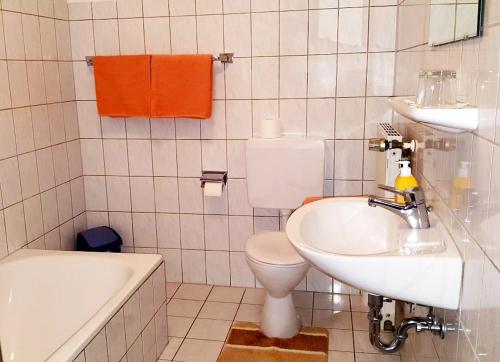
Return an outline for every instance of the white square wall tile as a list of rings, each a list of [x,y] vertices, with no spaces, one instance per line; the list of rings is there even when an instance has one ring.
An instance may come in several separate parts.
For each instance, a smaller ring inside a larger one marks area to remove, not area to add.
[[[280,98],[305,98],[307,94],[307,57],[303,56],[298,57],[280,57],[280,67],[279,71],[280,77]]]
[[[225,171],[227,168],[226,144],[226,140],[202,140],[202,168],[205,170]]]
[[[250,1],[252,0],[232,0],[230,1],[225,1],[223,2],[224,8],[223,7],[224,13],[241,13],[250,12]]]
[[[95,50],[96,55],[119,55],[119,45],[118,22],[116,19],[108,19],[104,20],[94,20],[93,23],[94,28]]]
[[[142,17],[143,13],[142,12],[142,0],[120,0],[116,3],[117,5],[118,17],[123,18]]]
[[[278,98],[279,88],[279,57],[260,57],[252,59],[252,93],[254,99]]]
[[[128,162],[127,149],[127,144],[125,140],[118,140],[104,139],[103,141],[105,172],[108,175],[112,175],[116,176],[120,175],[125,176],[129,174]]]
[[[205,244],[206,250],[229,250],[229,235],[228,216],[224,215],[205,215],[204,218]]]
[[[7,243],[9,254],[19,249],[26,244],[25,218],[24,214],[23,205],[20,203],[9,207],[4,210],[5,229],[7,238]]]
[[[120,46],[120,50],[121,54],[125,55],[134,54],[145,54],[144,41],[144,23],[142,18],[137,19],[118,19]]]
[[[368,16],[369,10],[366,6],[361,8],[345,8],[339,10],[339,26],[338,43],[339,41],[338,49],[339,53],[349,53],[364,52],[367,50],[368,34]]]
[[[230,285],[230,275],[229,256],[229,252],[223,251],[206,251],[207,255],[206,262],[207,283],[215,285],[221,285],[226,286]]]
[[[170,17],[171,40],[172,54],[197,54],[196,25],[196,20],[194,16],[187,17]],[[176,0],[179,1],[184,1],[182,0]]]
[[[201,142],[198,140],[177,140],[177,153],[178,171],[178,175],[184,177],[201,177]]]
[[[178,214],[170,214],[156,213],[157,221],[157,227],[158,247],[163,249],[172,248],[180,248],[180,222]]]
[[[254,232],[254,218],[251,216],[229,216],[229,227],[230,249],[232,251],[245,251],[245,244],[248,239]]]
[[[280,55],[303,55],[307,54],[308,18],[308,11],[294,11],[292,12],[284,12],[280,14]]]
[[[76,45],[72,47],[72,60],[84,60],[86,56],[90,56],[95,54],[94,44],[94,40],[93,21],[71,21],[70,25],[71,43]]]
[[[247,100],[235,100],[231,101],[227,101],[226,104],[227,130],[227,139],[247,139],[251,137],[252,133],[252,105],[251,101]]]
[[[181,245],[183,249],[196,249],[201,250],[205,249],[204,232],[204,228],[203,215],[180,214]]]
[[[4,159],[16,155],[16,142],[14,125],[13,118],[11,110],[7,110],[3,111],[0,111],[0,159]]]
[[[389,6],[385,7],[370,7],[370,21],[369,44],[368,49],[370,52],[385,51],[394,51],[396,46],[397,6]]]
[[[195,13],[196,6],[195,4],[195,0],[170,0],[169,2],[170,12],[171,17],[172,16],[189,15],[194,15]]]
[[[145,18],[144,21],[145,37],[146,49],[146,53],[151,54],[170,54],[171,52],[170,36],[164,36],[170,33],[170,22],[168,17],[161,18]]]
[[[232,64],[226,65],[226,74],[225,72],[226,80],[226,95],[227,99],[251,99],[251,59],[247,58],[239,58],[236,62]]]
[[[203,214],[203,201],[202,190],[200,186],[200,182],[199,178],[178,178],[179,196],[179,205],[181,213],[192,213]]]
[[[170,177],[155,177],[154,180],[155,198],[155,202],[156,212],[179,212],[178,189],[178,183],[176,178]]]
[[[155,213],[133,213],[132,216],[133,228],[134,240],[134,244],[135,248],[156,248],[157,246],[156,224],[155,217]]]
[[[129,177],[112,176],[108,176],[106,179],[108,206],[108,211],[131,211],[131,204],[130,195],[131,191],[130,186]]]
[[[102,140],[98,139],[82,139],[80,142],[82,150],[82,157],[83,173],[86,175],[104,175],[104,158],[103,151]]]
[[[252,13],[252,23],[251,27],[252,33],[252,56],[275,56],[279,55],[279,13],[273,13]]]
[[[365,101],[365,98],[337,98],[336,117],[336,139],[362,139],[364,134]]]
[[[395,55],[394,53],[370,53],[368,57],[367,93],[368,96],[392,96],[394,91],[393,87],[394,83]]]
[[[154,212],[155,210],[154,190],[153,179],[152,177],[131,177],[130,180],[131,197],[132,203],[132,211],[137,212]]]
[[[308,60],[308,97],[334,97],[336,92],[337,64],[337,59],[336,55],[319,55],[317,56],[310,56]]]
[[[188,283],[206,283],[206,273],[205,254],[205,250],[182,250],[182,266],[183,282]]]
[[[0,181],[2,194],[3,206],[6,207],[17,203],[22,200],[22,195],[20,178],[19,171],[19,164],[17,158],[13,157],[2,161],[0,161]]]
[[[25,199],[35,195],[35,194],[39,193],[39,186],[37,166],[36,156],[37,155],[33,152],[18,156],[19,170],[23,199]]]
[[[85,176],[84,179],[85,190],[86,210],[92,211],[96,211],[107,210],[107,202],[105,180],[105,176]]]
[[[320,54],[337,53],[337,33],[338,13],[337,9],[327,9],[323,10],[315,10],[309,12],[309,54]]]
[[[335,143],[335,168],[334,179],[362,180],[362,170],[363,146],[364,144],[362,140],[337,140]]]
[[[222,14],[222,0],[196,0],[196,11],[197,15],[212,14]]]
[[[335,131],[334,129],[335,123],[335,100],[332,98],[324,98],[320,99],[308,99],[307,114],[307,135],[319,136],[326,139],[333,139]]]
[[[245,179],[229,179],[227,187],[228,187],[229,213],[232,215],[252,215],[253,209],[249,203],[248,199],[247,188],[247,184]]]
[[[285,99],[280,101],[280,119],[282,127],[282,133],[289,134],[306,134],[306,99]]]
[[[197,18],[197,32],[198,52],[202,53],[219,54],[224,47],[224,40],[223,19],[223,15],[208,15],[206,16],[202,16]]]
[[[338,57],[338,65],[337,96],[340,97],[347,97],[364,96],[365,94],[366,82],[367,54],[340,54]]]
[[[250,14],[233,14],[224,16],[224,49],[228,52],[233,53],[240,57],[246,57],[251,55]]]
[[[128,140],[127,142],[129,165],[129,172],[131,176],[152,176],[152,163],[151,144],[151,140]]]

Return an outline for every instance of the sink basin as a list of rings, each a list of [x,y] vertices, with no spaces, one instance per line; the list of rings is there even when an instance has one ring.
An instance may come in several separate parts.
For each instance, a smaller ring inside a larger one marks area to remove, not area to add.
[[[335,279],[370,293],[423,305],[452,309],[458,309],[462,274],[462,259],[452,239],[436,215],[430,214],[431,229],[411,229],[403,219],[387,210],[368,206],[367,198],[361,197],[326,198],[303,206],[291,215],[287,223],[286,232],[291,243],[303,257],[316,267]]]

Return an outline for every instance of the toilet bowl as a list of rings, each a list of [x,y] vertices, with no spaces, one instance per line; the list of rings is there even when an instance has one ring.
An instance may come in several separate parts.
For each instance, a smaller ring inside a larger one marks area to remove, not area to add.
[[[289,242],[285,232],[261,232],[250,237],[246,243],[246,256],[248,264],[258,280],[266,290],[266,295],[261,317],[261,330],[267,337],[290,338],[298,334],[302,325],[301,320],[295,309],[291,293],[294,288],[300,283],[305,276],[309,268],[309,264],[300,256]]]

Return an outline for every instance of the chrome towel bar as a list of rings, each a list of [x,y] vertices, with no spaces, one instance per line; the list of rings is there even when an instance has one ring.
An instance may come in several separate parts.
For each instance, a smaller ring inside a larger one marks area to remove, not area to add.
[[[219,61],[222,63],[233,63],[234,57],[234,53],[221,53],[217,56],[213,56],[213,61]],[[87,66],[93,66],[94,56],[86,56],[85,59]]]

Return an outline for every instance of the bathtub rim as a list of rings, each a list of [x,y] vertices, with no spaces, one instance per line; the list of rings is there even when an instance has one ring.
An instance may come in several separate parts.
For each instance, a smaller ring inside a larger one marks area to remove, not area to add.
[[[132,269],[133,273],[124,285],[113,295],[78,329],[61,345],[56,348],[45,360],[49,362],[69,361],[73,361],[126,303],[134,293],[138,291],[141,286],[158,268],[162,263],[163,259],[162,255],[156,254],[114,253],[81,252],[71,251],[60,251],[25,249],[21,249],[4,258],[0,262],[0,266],[20,260],[50,256],[62,257],[63,258],[70,256],[80,258],[84,258],[91,257],[104,260],[109,259],[115,260],[123,263]]]

